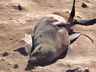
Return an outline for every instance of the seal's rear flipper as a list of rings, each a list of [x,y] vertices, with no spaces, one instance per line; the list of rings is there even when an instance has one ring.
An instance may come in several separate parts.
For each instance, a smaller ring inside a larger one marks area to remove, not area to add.
[[[75,19],[74,24],[78,24],[87,26],[88,25],[92,25],[96,23],[96,18],[92,19],[86,20],[76,20]]]
[[[71,34],[70,37],[70,44],[71,44],[79,37],[81,33],[79,32],[75,32]]]
[[[88,35],[84,34],[80,34],[84,36],[85,36],[90,39],[92,43],[94,42],[93,39],[91,39]]]
[[[70,44],[71,44],[81,35],[83,35],[90,39],[93,44],[93,41],[88,35],[82,34],[79,32],[72,32],[74,33],[70,34]]]

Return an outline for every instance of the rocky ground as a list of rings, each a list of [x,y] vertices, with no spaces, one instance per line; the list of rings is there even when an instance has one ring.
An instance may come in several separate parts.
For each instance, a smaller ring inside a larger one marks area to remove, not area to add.
[[[35,25],[40,18],[53,12],[58,11],[65,11],[70,12],[70,11],[72,7],[72,0],[0,0],[0,72],[95,72],[96,70],[96,37],[96,24],[95,24],[91,26],[85,26],[77,25],[73,27],[75,32],[81,32],[89,36],[93,39],[94,42],[92,43],[88,38],[84,36],[80,36],[73,44],[71,44],[67,54],[65,58],[57,60],[56,62],[49,65],[41,66],[37,66],[35,67],[31,65],[27,70],[25,70],[27,67],[28,55],[26,52],[25,45],[26,44],[19,39],[23,38],[25,33],[33,35],[33,30]],[[76,18],[79,19],[87,19],[96,18],[96,0],[76,0]]]

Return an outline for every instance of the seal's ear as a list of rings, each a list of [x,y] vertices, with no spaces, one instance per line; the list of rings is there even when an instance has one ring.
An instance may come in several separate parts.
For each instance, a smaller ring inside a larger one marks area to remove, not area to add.
[[[68,22],[71,22],[69,23],[73,22],[73,21],[75,14],[75,0],[73,2],[73,6],[69,17]]]

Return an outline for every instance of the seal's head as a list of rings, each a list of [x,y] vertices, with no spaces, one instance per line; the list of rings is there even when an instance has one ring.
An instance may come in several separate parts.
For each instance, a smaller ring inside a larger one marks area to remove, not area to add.
[[[37,46],[34,51],[30,54],[30,57],[28,63],[35,64],[39,64],[43,63],[41,64],[46,63],[52,60],[53,59],[55,58],[52,56],[56,56],[52,54],[55,54],[56,51],[55,48],[49,46],[43,45],[39,45],[41,46]],[[52,50],[52,48],[53,48],[53,49]]]

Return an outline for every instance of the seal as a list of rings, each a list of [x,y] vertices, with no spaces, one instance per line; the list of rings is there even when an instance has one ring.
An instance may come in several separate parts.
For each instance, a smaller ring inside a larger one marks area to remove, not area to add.
[[[29,55],[29,59],[28,63],[43,64],[47,63],[52,61],[62,54],[63,52],[67,50],[70,44],[71,43],[75,40],[81,35],[85,35],[83,34],[82,34],[79,32],[73,32],[71,29],[71,27],[77,24],[84,25],[86,26],[87,23],[87,25],[91,25],[95,23],[96,23],[96,19],[86,20],[76,20],[74,19],[75,13],[75,0],[73,2],[73,6],[70,14],[69,17],[63,16],[67,14],[65,14],[61,12],[55,12],[51,15],[48,15],[40,19],[38,23],[36,25],[34,29],[34,37],[32,39],[32,48]],[[88,37],[90,40],[91,38],[86,35],[84,36]]]
[[[30,52],[30,55],[29,62],[34,63],[40,64],[47,63],[53,60],[59,56],[68,48],[70,44],[70,40],[68,32],[68,30],[65,25],[67,21],[66,20],[65,18],[57,14],[52,13],[54,14],[46,16],[39,20],[39,21],[35,27],[34,30],[34,36],[33,40],[34,39],[33,43],[33,47],[31,47],[35,49],[34,50]],[[62,25],[64,26],[59,26]],[[75,3],[75,0],[74,1]]]

